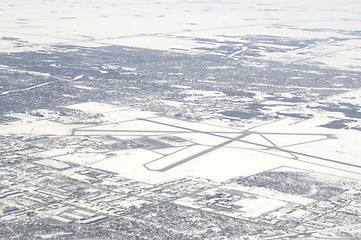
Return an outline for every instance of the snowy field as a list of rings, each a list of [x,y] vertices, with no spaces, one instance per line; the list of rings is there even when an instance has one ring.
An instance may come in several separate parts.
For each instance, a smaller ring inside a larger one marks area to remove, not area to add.
[[[288,62],[299,62],[320,63],[343,69],[360,70],[361,62],[361,40],[359,34],[361,14],[361,2],[356,0],[339,1],[335,0],[301,1],[274,0],[268,1],[235,1],[229,0],[217,1],[153,0],[125,1],[105,0],[100,2],[95,0],[85,1],[10,0],[3,0],[0,4],[0,51],[7,52],[41,49],[48,49],[55,44],[85,46],[111,46],[118,45],[185,52],[191,54],[206,52],[237,59],[244,53],[266,59]],[[232,49],[225,50],[232,44]]]
[[[299,122],[298,120],[290,119],[271,121],[250,128],[233,128],[202,123],[184,121],[162,116],[154,112],[150,112],[121,108],[111,105],[92,102],[68,106],[69,109],[77,109],[85,113],[100,114],[101,124],[63,124],[51,119],[41,121],[33,119],[26,115],[21,115],[22,119],[9,125],[1,127],[3,134],[14,134],[42,136],[52,139],[75,139],[71,141],[90,141],[111,141],[111,147],[96,149],[80,143],[76,144],[70,144],[38,153],[37,156],[46,159],[35,162],[58,169],[66,168],[66,163],[73,163],[119,173],[121,176],[150,183],[161,182],[182,177],[191,177],[208,179],[215,182],[222,182],[241,176],[245,177],[284,166],[330,174],[337,176],[361,179],[360,169],[361,165],[359,161],[361,154],[357,147],[361,145],[360,130],[328,129],[319,126],[328,121],[330,116],[320,116]],[[38,141],[40,146],[49,148],[52,141]],[[331,98],[336,102],[336,97]]]
[[[124,0],[0,0],[0,239],[7,239],[143,239],[289,239],[360,239],[361,193],[361,2],[357,0],[308,0],[300,1],[278,0],[251,1],[241,0]]]
[[[244,56],[290,63],[301,62],[329,66],[338,69],[361,70],[361,41],[359,33],[361,18],[361,3],[355,0],[343,1],[302,1],[294,2],[275,0],[265,2],[233,1],[149,1],[141,0],[136,2],[107,0],[99,2],[94,0],[86,1],[2,0],[0,6],[0,51],[9,53],[33,50],[50,50],[56,45],[67,45],[93,47],[118,45],[180,52],[190,54],[212,54],[237,61]],[[224,181],[233,177],[250,175],[281,166],[291,166],[307,169],[316,168],[323,172],[359,177],[361,136],[358,130],[361,122],[337,112],[319,111],[316,103],[299,104],[297,108],[289,111],[315,116],[304,120],[288,118],[261,123],[249,121],[250,125],[240,129],[183,121],[161,116],[154,112],[125,109],[107,104],[91,102],[71,105],[69,108],[91,114],[102,114],[106,124],[63,124],[52,119],[40,119],[34,116],[17,114],[12,116],[22,119],[0,129],[1,134],[29,134],[47,136],[110,137],[119,141],[141,140],[151,145],[150,149],[137,149],[99,153],[90,149],[66,155],[73,150],[54,149],[56,160],[73,162],[121,172],[135,179],[146,181],[160,180],[159,175],[180,176],[186,175],[207,178],[217,181]],[[171,85],[185,96],[184,101],[196,101],[204,99],[225,99],[224,92],[194,89],[181,85]],[[360,92],[356,91],[324,100],[325,104],[347,104],[360,105]],[[155,100],[154,102],[178,108],[183,106],[182,102],[170,100]],[[92,91],[93,87],[76,84],[73,88]],[[26,91],[45,86],[50,83],[43,83],[20,91]],[[286,109],[276,101],[273,111]],[[124,72],[133,73],[135,68],[123,67]],[[233,66],[210,67],[210,69],[229,69]],[[46,77],[51,76],[34,71],[29,73]],[[1,95],[8,95],[18,92],[5,90]],[[51,157],[51,152],[45,150],[42,157]],[[81,80],[85,75],[78,75],[71,80]],[[0,65],[3,70],[8,70],[7,65]],[[41,163],[53,165],[55,161]],[[357,115],[360,111],[356,109],[352,114]],[[106,68],[110,70],[115,68],[110,65]],[[273,104],[272,100],[268,100],[267,104]]]

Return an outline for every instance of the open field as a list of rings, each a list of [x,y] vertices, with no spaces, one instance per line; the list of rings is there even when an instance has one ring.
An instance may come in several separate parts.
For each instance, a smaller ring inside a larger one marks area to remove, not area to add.
[[[7,133],[44,135],[50,139],[54,137],[59,138],[76,137],[80,140],[85,139],[105,139],[111,143],[109,148],[96,149],[80,145],[75,148],[66,145],[63,151],[59,148],[40,153],[42,157],[94,167],[119,173],[123,176],[151,183],[173,179],[186,176],[206,178],[215,181],[226,181],[232,178],[251,175],[283,166],[287,166],[327,173],[332,173],[336,175],[361,178],[359,160],[361,156],[357,148],[361,143],[360,132],[353,130],[330,130],[318,126],[324,120],[314,118],[300,122],[290,119],[270,121],[259,126],[255,126],[250,129],[234,128],[180,120],[162,116],[153,112],[144,112],[96,103],[85,103],[69,106],[67,108],[81,110],[85,113],[102,114],[101,118],[103,123],[82,125],[75,127],[47,120],[58,128],[47,128],[49,132],[35,131],[37,125],[44,125],[35,120],[32,124],[28,119],[28,125],[22,125],[23,129],[16,128],[18,121],[6,128]]]

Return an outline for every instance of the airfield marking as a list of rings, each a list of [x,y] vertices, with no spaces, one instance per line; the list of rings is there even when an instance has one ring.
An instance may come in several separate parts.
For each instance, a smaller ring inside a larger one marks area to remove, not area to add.
[[[222,147],[235,141],[237,141],[244,137],[248,136],[250,134],[246,133],[236,137],[217,145],[210,148],[202,151],[177,162],[167,166],[161,169],[157,170],[148,168],[146,165],[150,164],[148,163],[144,164],[143,166],[149,170],[153,171],[164,172],[176,167],[187,162],[216,150]]]
[[[321,157],[309,154],[290,150],[282,149],[282,147],[273,147],[258,143],[241,140],[238,140],[245,143],[246,143],[255,145],[265,147],[272,149],[275,149],[283,152],[292,153],[298,155],[309,157],[317,159],[331,162],[335,163],[349,166],[359,168],[361,168],[361,166],[349,163],[342,162],[337,160],[333,160],[328,158]]]
[[[102,130],[98,129],[84,129],[89,128],[93,127],[89,126],[73,129],[73,134],[84,132],[103,132],[145,133],[163,133],[167,134],[186,133],[199,133],[227,139],[227,141],[192,155],[160,169],[152,169],[147,166],[154,162],[159,161],[165,157],[186,149],[190,146],[184,148],[172,153],[163,156],[159,158],[143,164],[143,167],[150,171],[164,172],[197,158],[212,152],[233,142],[238,141],[265,148],[265,151],[263,151],[252,149],[248,149],[255,151],[278,156],[289,159],[336,169],[343,171],[355,173],[351,171],[336,168],[306,161],[299,159],[299,156],[303,156],[329,162],[357,168],[361,168],[361,166],[355,164],[342,162],[340,161],[314,155],[290,150],[285,149],[283,148],[293,146],[322,141],[336,138],[333,134],[303,133],[292,133],[270,132],[259,132],[251,130],[252,128],[247,130],[233,131],[228,132],[226,131],[203,131],[187,127],[180,126],[168,123],[160,122],[153,120],[159,117],[152,117],[148,118],[137,118],[133,120],[120,121],[118,123],[135,121],[140,120],[162,125],[183,130],[184,131],[146,130],[112,130],[106,129]],[[280,135],[303,136],[321,136],[324,138],[302,142],[283,146],[279,146],[268,138],[267,135]],[[255,142],[247,141],[241,139],[252,134],[258,134],[271,144],[271,146]],[[268,150],[275,150],[289,154],[291,156],[282,156],[266,151]],[[233,138],[220,134],[243,134]],[[93,125],[94,126],[107,125],[116,124],[117,122],[110,123]],[[201,145],[206,146],[206,145],[193,142],[192,146],[197,145]],[[258,125],[253,128],[259,127]]]
[[[163,125],[168,126],[169,126],[181,129],[190,131],[194,133],[201,133],[210,135],[214,136],[229,139],[233,139],[230,137],[224,136],[222,135],[214,134],[214,132],[208,132],[202,131],[195,129],[184,127],[179,126],[167,123],[159,122],[152,120],[140,118],[137,119],[146,121]],[[225,132],[226,134],[230,133],[230,134],[234,133],[233,134],[237,133],[239,134],[245,132],[249,132],[246,130],[240,130],[242,131],[229,132]]]

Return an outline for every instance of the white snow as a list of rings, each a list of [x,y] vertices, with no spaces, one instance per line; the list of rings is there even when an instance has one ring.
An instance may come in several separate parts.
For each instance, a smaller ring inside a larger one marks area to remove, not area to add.
[[[119,110],[116,106],[102,103],[92,102],[86,102],[88,103],[84,103],[76,104],[68,106],[68,108],[79,110],[87,113],[100,114],[100,113],[113,112]]]
[[[0,96],[3,95],[7,95],[12,93],[25,92],[33,89],[42,87],[53,83],[51,82],[48,82],[44,83],[36,85],[29,87],[26,88],[13,90],[1,92],[0,95]]]
[[[88,165],[101,160],[105,159],[105,154],[100,152],[83,152],[81,153],[76,153],[68,154],[60,156],[55,157],[55,159],[62,161],[75,163],[78,164],[84,165]]]
[[[78,80],[82,78],[83,78],[84,75],[82,74],[80,75],[79,75],[73,78],[73,80]]]
[[[58,161],[51,159],[43,159],[41,160],[35,161],[35,163],[47,166],[58,169],[64,169],[70,167],[69,165],[63,162]]]
[[[247,192],[264,197],[277,200],[299,204],[306,205],[316,201],[316,200],[305,197],[289,194],[284,193],[265,188],[259,187],[246,187],[240,186],[234,187],[236,186],[232,186],[228,189],[233,189],[241,191]]]
[[[206,97],[214,97],[225,96],[225,94],[221,92],[216,91],[212,91],[196,90],[185,90],[180,92],[182,94],[183,94],[195,96]]]
[[[76,127],[80,127],[83,125],[66,125],[51,121],[47,120],[38,120],[31,116],[25,116],[19,121],[13,122],[5,127],[0,127],[0,133],[3,134],[15,133],[19,134],[23,134],[46,135],[60,135],[64,136],[67,135],[71,135],[72,129]]]
[[[93,87],[78,85],[74,85],[75,88],[89,90],[93,90],[94,88]]]
[[[360,69],[361,63],[359,56],[361,51],[358,36],[352,33],[359,30],[360,12],[361,3],[356,0],[351,0],[341,3],[336,0],[321,0],[316,2],[309,0],[289,3],[285,0],[275,0],[267,1],[267,5],[257,2],[233,1],[229,0],[219,1],[191,1],[141,0],[134,2],[122,2],[111,0],[104,0],[100,2],[95,0],[73,2],[63,1],[48,1],[34,0],[30,3],[19,0],[2,0],[0,20],[2,24],[0,46],[0,52],[11,52],[44,49],[51,49],[50,45],[61,44],[67,44],[90,47],[116,45],[122,45],[170,51],[177,51],[192,54],[202,53],[208,51],[200,48],[209,48],[208,53],[218,54],[236,59],[239,52],[250,50],[244,45],[252,40],[243,36],[256,37],[260,35],[283,40],[294,39],[307,44],[303,47],[285,45],[279,41],[263,42],[256,43],[260,46],[278,49],[287,49],[287,52],[270,52],[260,49],[261,58],[292,62],[296,61],[313,62],[320,62],[337,68],[354,69]],[[232,42],[233,46],[237,47],[231,56],[225,52],[212,50],[222,45],[227,47],[227,42]]]
[[[91,178],[85,175],[83,175],[75,172],[79,170],[80,169],[74,168],[70,169],[68,169],[61,172],[59,173],[61,174],[72,179],[79,180],[77,181],[89,182],[90,179],[91,181]]]
[[[314,112],[314,118],[300,122],[294,119],[285,119],[277,121],[271,121],[257,125],[256,121],[253,128],[247,132],[240,128],[232,128],[224,126],[223,122],[217,122],[220,126],[202,123],[191,122],[165,117],[160,117],[156,113],[123,108],[108,104],[92,102],[68,106],[71,108],[95,114],[102,114],[101,118],[105,123],[89,125],[76,125],[64,124],[51,120],[57,114],[46,114],[47,120],[25,114],[16,114],[12,115],[22,120],[0,127],[2,134],[25,134],[53,136],[84,135],[88,138],[106,135],[121,140],[137,139],[141,141],[143,136],[168,144],[170,148],[162,148],[151,150],[141,148],[124,150],[104,149],[100,151],[92,148],[79,146],[76,150],[73,146],[52,149],[34,154],[34,156],[54,159],[38,163],[56,167],[58,163],[70,162],[116,172],[122,176],[151,183],[187,176],[222,182],[234,177],[247,176],[283,166],[296,168],[347,177],[361,179],[359,170],[361,154],[359,150],[361,143],[360,131],[340,129],[329,129],[318,126],[329,121],[330,117],[318,112]],[[350,100],[356,104],[359,100],[359,90],[351,93],[344,94],[326,100],[336,102]],[[278,200],[302,203],[306,199],[291,200],[284,196]],[[273,197],[271,192],[269,197]]]
[[[237,210],[241,215],[241,216],[249,218],[254,218],[259,216],[270,211],[273,211],[279,208],[286,206],[286,202],[275,199],[273,199],[262,197],[258,197],[258,195],[256,199],[252,198],[245,198],[237,201],[232,204],[242,207],[240,208],[242,209]]]
[[[179,107],[184,104],[181,102],[170,100],[159,100],[156,102],[161,102],[165,104],[166,105],[168,105],[174,107]]]
[[[182,89],[189,89],[192,87],[181,85],[169,85],[172,87]]]
[[[134,150],[127,150],[115,152],[116,156],[109,158],[105,159],[102,161],[97,161],[89,166],[103,169],[119,173],[121,176],[133,179],[138,179],[147,180],[153,178],[151,177],[155,178],[160,174],[147,171],[142,165],[148,162],[156,159],[162,156],[151,151],[147,150],[139,149]]]
[[[122,67],[122,70],[127,71],[133,71],[131,72],[138,70],[136,68],[126,67]]]
[[[185,148],[186,147],[173,147],[169,148],[165,148],[152,150],[157,153],[166,155],[169,154],[176,152]]]
[[[148,164],[146,166],[152,170],[160,170],[185,159],[205,150],[209,149],[210,148],[206,146],[202,146],[196,145],[195,146],[191,146],[175,153],[161,158],[155,161]]]

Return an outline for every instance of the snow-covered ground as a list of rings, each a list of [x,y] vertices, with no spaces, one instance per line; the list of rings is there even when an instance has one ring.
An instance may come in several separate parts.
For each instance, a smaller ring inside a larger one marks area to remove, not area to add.
[[[65,44],[81,46],[107,46],[118,45],[185,52],[191,54],[208,52],[236,59],[239,55],[248,51],[260,54],[259,58],[292,62],[317,62],[344,69],[360,69],[361,63],[361,40],[359,34],[361,15],[361,2],[356,0],[339,1],[335,0],[301,1],[274,0],[268,1],[238,1],[226,0],[218,1],[154,0],[124,1],[107,0],[101,1],[91,0],[53,1],[35,0],[31,1],[21,0],[2,0],[0,4],[0,51],[6,52],[42,49],[48,49],[55,44]],[[234,49],[230,53],[216,48],[226,46]]]
[[[34,117],[24,114],[15,116],[21,120],[0,127],[2,134],[13,134],[43,136],[58,139],[69,137],[97,141],[112,141],[112,144],[121,144],[134,147],[122,149],[110,147],[98,149],[81,144],[83,143],[55,147],[46,151],[40,152],[36,156],[48,159],[37,163],[55,168],[66,168],[61,163],[74,163],[116,172],[125,177],[151,183],[163,181],[186,176],[209,179],[213,181],[220,182],[241,176],[245,177],[265,171],[285,166],[339,176],[361,179],[360,170],[361,166],[360,161],[361,132],[353,129],[332,129],[319,126],[329,121],[331,116],[316,114],[318,110],[313,110],[315,117],[302,121],[290,118],[281,120],[264,122],[258,126],[251,128],[233,128],[194,122],[188,122],[166,117],[160,117],[156,113],[123,108],[112,105],[90,102],[67,107],[94,114],[100,114],[101,123],[97,123],[85,125],[79,124],[75,125],[59,123],[53,119],[36,121]],[[354,102],[359,91],[355,91],[332,98],[329,101],[345,101],[349,99]],[[51,140],[46,140],[41,146],[51,145]]]
[[[29,234],[30,228],[42,226],[44,217],[83,230],[75,224],[86,224],[88,230],[93,226],[99,236],[98,225],[125,233],[123,220],[130,220],[130,233],[147,224],[145,236],[151,233],[153,227],[170,233],[196,238],[196,232],[207,232],[207,238],[222,238],[211,233],[221,231],[220,222],[224,216],[233,217],[232,222],[226,217],[223,238],[259,238],[309,237],[330,238],[332,231],[343,236],[359,236],[361,165],[361,93],[359,81],[361,68],[361,2],[357,0],[308,0],[300,1],[278,0],[251,1],[241,0],[124,0],[0,0],[0,54],[2,58],[0,82],[0,146],[2,155],[0,217],[14,238]],[[83,237],[63,232],[55,225],[52,233],[47,221],[40,235],[25,237],[40,238]],[[108,56],[115,48],[128,52],[115,58]],[[41,105],[50,98],[57,99],[56,103]],[[240,219],[248,225],[232,227]],[[28,229],[22,234],[18,219]],[[259,235],[245,235],[248,230],[257,231]],[[77,56],[75,65],[66,57]],[[38,224],[26,225],[31,218]],[[15,108],[23,104],[30,108]],[[317,229],[331,227],[326,232]],[[274,224],[273,231],[265,230]]]

